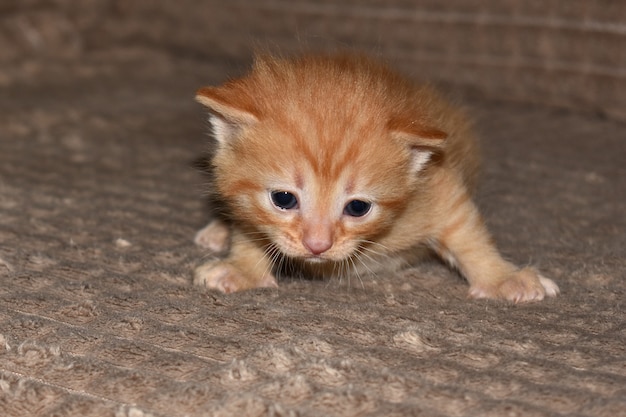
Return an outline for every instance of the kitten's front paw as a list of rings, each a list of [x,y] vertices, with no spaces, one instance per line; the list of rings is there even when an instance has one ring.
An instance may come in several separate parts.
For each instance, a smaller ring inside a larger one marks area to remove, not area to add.
[[[275,279],[271,274],[267,274],[260,279],[251,279],[233,265],[223,261],[212,261],[201,265],[195,269],[193,281],[194,284],[218,290],[225,293],[230,293],[253,288],[270,287],[278,287]]]
[[[197,232],[194,238],[194,243],[199,246],[207,249],[216,254],[223,253],[229,248],[230,228],[221,221],[217,219],[213,219],[207,226]]]
[[[496,298],[505,299],[517,303],[536,301],[543,300],[545,296],[554,297],[559,293],[559,289],[555,282],[542,276],[538,272],[531,268],[524,268],[515,272],[506,278],[493,285],[474,285],[470,288],[469,295],[474,298]]]

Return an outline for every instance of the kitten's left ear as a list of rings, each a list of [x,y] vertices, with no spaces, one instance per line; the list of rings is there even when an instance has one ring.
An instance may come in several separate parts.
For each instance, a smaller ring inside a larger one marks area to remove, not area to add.
[[[250,97],[235,86],[234,82],[220,87],[205,87],[198,90],[195,97],[198,102],[208,107],[212,112],[210,119],[213,129],[215,138],[221,143],[227,142],[235,136],[244,127],[253,125],[258,122],[257,112]]]
[[[388,125],[392,138],[409,147],[413,155],[412,166],[412,172],[416,173],[422,169],[435,153],[440,153],[443,149],[444,142],[448,134],[439,129],[430,126],[415,122],[403,123],[396,120],[391,120]]]

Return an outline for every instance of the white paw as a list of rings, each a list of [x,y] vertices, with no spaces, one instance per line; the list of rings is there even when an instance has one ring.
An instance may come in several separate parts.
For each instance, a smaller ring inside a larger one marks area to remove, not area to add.
[[[278,287],[276,280],[273,275],[267,274],[258,278],[252,278],[247,276],[234,266],[226,262],[216,260],[201,265],[195,269],[193,281],[194,285],[205,286],[205,287],[215,289],[224,293],[230,293],[253,288],[270,287]]]
[[[538,272],[531,268],[523,268],[500,280],[495,280],[495,284],[489,284],[475,285],[470,288],[469,296],[475,298],[484,298],[505,299],[517,303],[537,301],[543,300],[545,296],[554,297],[559,293],[559,288],[553,281],[540,275]]]
[[[217,219],[214,219],[206,226],[197,232],[194,238],[194,243],[201,247],[209,250],[213,253],[222,253],[227,251],[229,245],[230,229],[221,221]]]
[[[203,264],[195,269],[193,281],[194,285],[204,286],[208,288],[212,288],[225,293],[229,293],[237,291],[239,287],[238,282],[242,280],[237,270],[231,266],[218,261],[214,261]]]
[[[560,292],[559,288],[556,283],[552,280],[545,277],[541,275],[539,275],[539,280],[545,291],[545,295],[550,297],[554,297],[558,295]]]

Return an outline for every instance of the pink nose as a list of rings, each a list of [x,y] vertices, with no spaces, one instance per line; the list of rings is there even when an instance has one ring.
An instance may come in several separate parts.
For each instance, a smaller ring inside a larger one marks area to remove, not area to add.
[[[307,220],[303,222],[302,245],[313,255],[319,255],[329,250],[333,246],[334,236],[332,225],[323,219],[312,218],[314,219]]]
[[[305,236],[303,239],[303,245],[314,255],[319,255],[325,252],[331,248],[333,244],[332,239],[322,237],[318,236]]]

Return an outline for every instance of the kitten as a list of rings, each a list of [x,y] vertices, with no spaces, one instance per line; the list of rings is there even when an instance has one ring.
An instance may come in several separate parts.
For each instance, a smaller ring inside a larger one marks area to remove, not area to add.
[[[195,270],[194,283],[227,292],[277,285],[275,274],[286,265],[308,276],[337,276],[390,273],[417,260],[428,246],[469,281],[471,298],[499,298],[521,303],[558,294],[557,284],[530,268],[520,269],[500,257],[470,196],[474,186],[478,162],[474,139],[465,116],[427,87],[412,84],[379,62],[359,55],[307,55],[291,59],[258,57],[249,75],[229,81],[219,87],[200,88],[195,99],[209,108],[217,149],[212,161],[216,194],[225,204],[231,227],[216,219],[196,235],[196,242],[227,255],[204,263]]]

